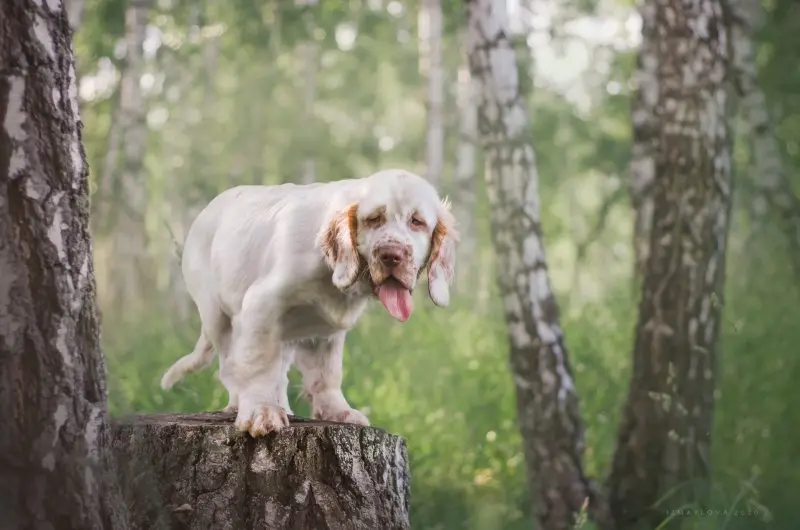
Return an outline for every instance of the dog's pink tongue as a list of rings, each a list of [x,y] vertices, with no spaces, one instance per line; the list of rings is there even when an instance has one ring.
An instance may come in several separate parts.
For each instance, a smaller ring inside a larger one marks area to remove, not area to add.
[[[410,316],[413,310],[413,300],[410,291],[404,287],[398,282],[390,280],[380,285],[377,292],[378,297],[392,317],[401,322],[405,322]]]

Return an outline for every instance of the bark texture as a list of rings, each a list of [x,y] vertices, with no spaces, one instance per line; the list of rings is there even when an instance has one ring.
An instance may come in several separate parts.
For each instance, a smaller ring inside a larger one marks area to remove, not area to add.
[[[476,209],[477,160],[476,153],[478,131],[476,97],[476,87],[469,70],[466,53],[467,38],[466,31],[459,35],[463,49],[464,64],[458,69],[457,90],[458,130],[459,134],[457,147],[455,169],[453,182],[454,214],[459,224],[460,241],[458,249],[458,257],[459,267],[457,272],[459,285],[470,285],[477,267],[477,237],[475,225]]]
[[[486,157],[486,180],[490,200],[493,244],[497,259],[498,281],[504,301],[510,348],[510,358],[516,392],[518,420],[522,435],[527,474],[538,527],[548,530],[571,529],[578,512],[588,504],[595,517],[602,518],[602,507],[582,469],[581,461],[584,448],[584,429],[579,413],[579,403],[555,298],[550,285],[540,222],[537,170],[524,99],[519,89],[516,55],[508,33],[508,18],[505,0],[469,0],[468,5],[469,62],[471,73],[478,87],[477,107],[479,135]]]
[[[653,529],[668,516],[668,510],[692,503],[703,504],[706,498],[710,468],[709,454],[714,405],[715,363],[721,316],[726,247],[731,205],[731,151],[728,127],[728,95],[729,33],[719,0],[684,2],[649,0],[644,7],[643,39],[653,54],[656,87],[653,110],[654,163],[652,231],[644,271],[633,358],[633,375],[623,416],[609,480],[609,503],[619,529]]]
[[[441,0],[421,0],[418,22],[418,26],[420,53],[420,70],[427,83],[427,94],[426,98],[427,114],[426,157],[426,178],[437,187],[441,184],[444,167],[444,76],[442,42],[443,18]]]
[[[144,416],[113,424],[113,446],[120,462],[119,473],[128,505],[134,510],[133,528],[170,528],[232,530],[256,528],[305,529],[391,530],[409,528],[409,493],[408,456],[404,440],[375,428],[293,419],[290,427],[277,434],[257,440],[237,433],[233,426],[234,414],[207,413],[192,415],[164,415]]]
[[[756,61],[756,49],[754,34],[762,24],[764,12],[761,2],[757,0],[727,0],[732,15],[733,69],[734,79],[740,98],[738,103],[745,127],[744,136],[749,141],[753,166],[745,182],[754,198],[750,203],[750,213],[756,233],[765,228],[773,219],[784,234],[792,255],[796,274],[800,277],[800,198],[795,194],[784,163],[765,95],[759,84]]]
[[[71,32],[65,7],[62,3],[4,0],[0,5],[0,426],[0,511],[3,528],[120,529],[128,528],[123,514],[116,507],[114,482],[103,473],[106,402],[105,367],[100,347],[91,244],[88,223],[88,175],[83,148]]]
[[[631,173],[630,194],[634,215],[633,246],[634,252],[634,276],[637,281],[641,280],[649,253],[650,237],[653,212],[653,201],[652,192],[655,175],[655,151],[657,139],[655,125],[655,108],[658,97],[658,83],[656,72],[659,63],[654,38],[643,38],[637,56],[636,70],[634,74],[635,89],[631,107],[631,117],[633,132],[633,142],[630,167]],[[652,31],[656,14],[654,3],[650,0],[638,0],[638,10],[642,19],[643,31]]]

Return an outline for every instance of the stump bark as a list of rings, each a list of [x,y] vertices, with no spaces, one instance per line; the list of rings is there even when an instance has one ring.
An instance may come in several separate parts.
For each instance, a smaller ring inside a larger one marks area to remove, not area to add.
[[[376,428],[293,418],[289,427],[260,439],[254,439],[235,430],[233,426],[234,415],[220,412],[185,415],[166,414],[137,416],[129,419],[112,421],[111,446],[117,462],[117,470],[134,529],[298,529],[353,529],[388,530],[409,528],[409,480],[407,448],[403,439]]]

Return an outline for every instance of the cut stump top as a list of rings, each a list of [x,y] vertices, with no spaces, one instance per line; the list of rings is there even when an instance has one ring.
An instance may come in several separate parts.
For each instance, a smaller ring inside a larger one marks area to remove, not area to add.
[[[235,420],[236,414],[232,412],[212,411],[214,412],[186,413],[164,413],[142,414],[112,419],[112,423],[119,424],[146,425],[167,425],[172,424],[186,426],[225,427],[232,427]],[[306,426],[340,426],[346,428],[358,427],[351,424],[347,424],[304,418],[297,416],[289,416],[290,427]],[[378,427],[369,427],[373,430]]]

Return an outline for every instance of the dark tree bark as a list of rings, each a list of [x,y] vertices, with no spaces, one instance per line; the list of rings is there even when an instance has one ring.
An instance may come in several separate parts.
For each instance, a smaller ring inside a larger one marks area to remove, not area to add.
[[[390,530],[409,528],[409,483],[406,446],[402,439],[375,428],[293,419],[290,427],[275,435],[256,440],[235,432],[233,414],[209,413],[190,415],[159,415],[138,417],[131,422],[119,422],[112,427],[115,451],[120,455],[118,471],[127,503],[133,513],[132,526],[137,529],[170,528],[232,530],[258,528],[305,529]],[[141,474],[141,469],[153,469],[152,473]]]
[[[654,178],[652,191],[653,213],[648,257],[645,264],[633,359],[634,369],[609,480],[610,506],[619,529],[654,529],[673,509],[688,502],[705,503],[710,471],[709,455],[714,404],[715,362],[721,315],[726,248],[731,204],[731,149],[728,128],[728,97],[729,33],[719,0],[686,2],[647,0],[642,8],[644,48],[651,50],[655,79],[653,135]]]
[[[468,46],[470,70],[477,86],[478,131],[487,162],[485,175],[490,199],[493,244],[497,258],[498,282],[505,304],[505,317],[510,345],[510,358],[516,392],[518,420],[522,436],[529,487],[538,527],[548,530],[571,529],[578,513],[587,506],[596,519],[604,520],[602,505],[581,467],[584,448],[584,429],[579,412],[579,403],[563,333],[559,323],[557,304],[549,280],[539,215],[538,177],[524,98],[519,89],[515,51],[508,33],[508,18],[505,0],[469,0],[468,5]]]
[[[0,4],[0,230],[0,476],[0,516],[3,528],[126,529],[124,514],[117,509],[114,484],[105,474],[104,445],[106,411],[105,363],[100,349],[90,234],[88,230],[88,175],[82,143],[75,68],[70,29],[66,10],[62,3],[3,0]]]

